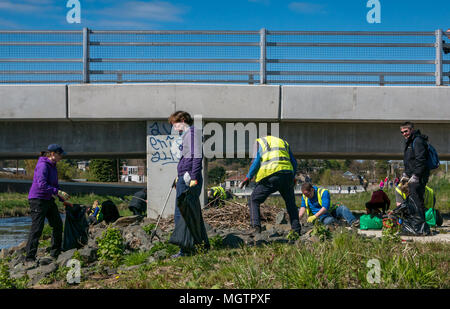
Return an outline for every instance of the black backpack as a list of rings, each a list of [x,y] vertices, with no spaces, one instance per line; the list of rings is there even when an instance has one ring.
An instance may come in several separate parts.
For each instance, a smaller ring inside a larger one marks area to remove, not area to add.
[[[106,223],[110,223],[115,222],[119,217],[120,219],[120,215],[116,205],[110,200],[107,200],[101,203],[102,207],[103,219]]]

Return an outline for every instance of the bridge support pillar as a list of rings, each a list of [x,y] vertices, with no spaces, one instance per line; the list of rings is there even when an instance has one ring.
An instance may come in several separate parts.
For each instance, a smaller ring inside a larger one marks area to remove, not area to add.
[[[167,122],[161,121],[147,121],[147,198],[148,202],[147,207],[147,217],[156,219],[163,210],[165,203],[171,189],[172,184],[177,175],[177,165],[179,161],[176,149],[181,143],[181,137],[173,135],[171,135],[171,127]],[[175,187],[171,192],[164,210],[161,217],[166,218],[174,213],[175,205],[176,192]],[[207,178],[207,168],[206,159],[204,159],[203,170],[203,175],[204,181],[200,200],[202,207],[205,205],[205,197]]]

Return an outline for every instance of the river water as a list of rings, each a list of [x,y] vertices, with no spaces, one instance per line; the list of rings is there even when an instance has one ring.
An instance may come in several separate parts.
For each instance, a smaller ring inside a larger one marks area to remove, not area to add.
[[[28,217],[20,217],[0,218],[0,249],[13,247],[18,245],[22,242],[27,240],[29,231],[31,227],[31,217],[27,216]],[[64,223],[65,215],[60,215]],[[47,224],[47,220],[44,222]]]

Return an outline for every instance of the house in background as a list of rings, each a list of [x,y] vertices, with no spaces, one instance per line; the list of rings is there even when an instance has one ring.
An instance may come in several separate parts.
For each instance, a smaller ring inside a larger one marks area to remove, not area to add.
[[[26,175],[26,170],[23,168],[0,168],[0,171],[3,172],[12,174],[25,175]]]
[[[87,167],[88,168],[90,161],[78,161],[77,163],[77,167],[79,170],[86,171]]]
[[[145,170],[145,166],[134,166],[124,165],[122,166],[121,177],[121,181],[124,182],[130,182],[145,183],[146,181]]]
[[[225,189],[228,190],[235,188],[238,188],[239,186],[245,178],[245,175],[240,174],[242,175],[237,175],[231,176],[226,179],[225,180]]]

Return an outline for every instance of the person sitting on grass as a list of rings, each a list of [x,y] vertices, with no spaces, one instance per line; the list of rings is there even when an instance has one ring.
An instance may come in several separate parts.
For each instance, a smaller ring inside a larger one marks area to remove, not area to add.
[[[306,212],[308,216],[307,222],[312,223],[318,219],[322,223],[326,225],[337,224],[337,218],[344,218],[350,226],[355,228],[359,227],[359,221],[346,206],[336,204],[332,206],[329,190],[321,187],[314,186],[310,183],[304,183],[301,188],[302,193],[301,204],[299,212],[300,219]]]
[[[88,216],[88,221],[89,225],[94,225],[102,221],[103,219],[103,215],[101,210],[102,206],[100,205],[98,200],[95,200],[92,206],[93,207],[88,208],[86,212],[87,212]]]

